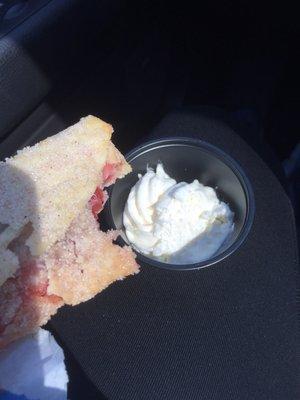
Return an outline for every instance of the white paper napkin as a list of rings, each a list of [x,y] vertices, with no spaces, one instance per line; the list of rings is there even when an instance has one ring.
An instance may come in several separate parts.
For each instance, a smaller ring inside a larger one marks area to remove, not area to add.
[[[43,329],[39,329],[35,335],[28,336],[12,344],[6,349],[0,352],[0,387],[4,392],[1,396],[5,397],[5,391],[10,393],[9,399],[19,398],[18,396],[23,395],[29,400],[67,400],[67,388],[68,378],[64,362],[64,354],[52,335],[47,331]]]

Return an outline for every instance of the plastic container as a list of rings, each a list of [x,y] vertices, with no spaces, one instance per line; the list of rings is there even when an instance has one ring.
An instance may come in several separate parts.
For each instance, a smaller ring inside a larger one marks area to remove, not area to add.
[[[255,204],[253,192],[249,181],[239,164],[223,151],[208,143],[197,139],[176,137],[159,139],[141,145],[127,154],[126,159],[131,164],[133,171],[124,178],[117,181],[109,191],[109,199],[105,209],[106,219],[110,228],[121,230],[121,235],[118,240],[119,244],[130,244],[126,236],[122,220],[123,211],[131,188],[137,182],[139,173],[144,174],[149,166],[155,168],[160,161],[163,165],[165,170],[170,176],[178,181],[192,182],[195,178],[205,185],[213,187],[217,192],[218,197],[229,205],[234,214],[234,230],[221,247],[210,259],[194,264],[174,265],[155,260],[136,251],[138,262],[143,265],[179,270],[186,270],[202,268],[216,263],[229,256],[241,246],[250,231],[254,216]]]

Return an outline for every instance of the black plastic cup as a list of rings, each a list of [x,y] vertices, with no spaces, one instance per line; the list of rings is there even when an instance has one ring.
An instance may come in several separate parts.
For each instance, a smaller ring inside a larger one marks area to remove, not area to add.
[[[132,172],[124,178],[117,181],[109,191],[109,199],[105,208],[106,217],[109,227],[120,230],[121,234],[118,243],[130,245],[125,233],[123,222],[123,213],[130,190],[138,180],[138,174],[144,174],[148,167],[155,168],[158,163],[162,163],[167,174],[178,182],[182,181],[190,182],[197,178],[202,184],[214,188],[217,192],[218,198],[228,204],[230,208],[234,213],[234,230],[215,254],[207,260],[192,264],[184,264],[176,265],[159,261],[144,255],[135,250],[138,262],[142,265],[153,266],[167,269],[182,270],[199,269],[216,263],[229,256],[241,246],[249,233],[254,218],[255,204],[253,192],[249,181],[239,164],[223,151],[208,143],[197,139],[175,137],[177,138],[164,138],[148,142],[134,149],[126,155],[126,160],[132,165]]]

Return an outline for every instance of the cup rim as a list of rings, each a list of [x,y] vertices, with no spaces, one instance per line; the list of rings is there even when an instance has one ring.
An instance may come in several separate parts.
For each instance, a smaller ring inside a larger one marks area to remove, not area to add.
[[[251,229],[254,220],[255,210],[255,199],[253,190],[249,179],[240,164],[224,151],[214,145],[200,139],[188,137],[174,136],[160,138],[146,141],[135,147],[126,154],[124,159],[129,163],[137,157],[145,152],[150,151],[159,147],[166,147],[170,145],[188,145],[202,148],[217,157],[231,169],[238,179],[244,191],[246,199],[246,215],[244,223],[240,232],[235,241],[226,249],[219,254],[208,259],[200,262],[189,264],[177,264],[165,263],[146,256],[141,253],[132,246],[133,251],[136,253],[138,261],[145,265],[150,265],[162,269],[181,271],[200,269],[208,267],[218,263],[234,253],[243,244]],[[113,229],[117,229],[111,212],[111,196],[113,192],[114,184],[108,190],[109,197],[107,203],[107,210],[109,219],[109,223]],[[120,236],[117,241],[122,245],[127,245],[131,243],[127,242]]]

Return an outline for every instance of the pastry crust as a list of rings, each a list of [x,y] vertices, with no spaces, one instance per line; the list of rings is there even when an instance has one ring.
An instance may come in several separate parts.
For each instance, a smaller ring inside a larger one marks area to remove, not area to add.
[[[88,209],[85,209],[71,225],[64,239],[55,244],[45,256],[45,261],[49,274],[49,284],[47,293],[56,295],[61,297],[66,304],[75,305],[88,300],[104,289],[113,282],[124,278],[125,276],[137,273],[138,269],[134,259],[133,253],[129,247],[122,248],[114,244],[113,241],[118,236],[118,232],[113,232],[105,233],[99,230],[98,224]]]
[[[105,233],[101,231],[95,217],[101,209],[106,197],[103,188],[131,171],[130,166],[110,140],[113,130],[111,126],[98,118],[89,116],[81,119],[78,123],[32,147],[27,147],[0,164],[0,347],[36,329],[43,324],[65,303],[74,305],[91,298],[114,281],[138,272],[135,256],[130,248],[122,248],[112,243],[118,233]]]
[[[17,232],[29,221],[33,224],[34,230],[27,242],[33,255],[40,255],[48,249],[54,243],[61,238],[72,221],[84,207],[98,185],[101,184],[99,170],[100,172],[106,162],[111,135],[113,130],[110,125],[93,116],[89,116],[81,119],[78,123],[32,147],[28,147],[20,151],[13,157],[0,164],[0,186],[1,190],[0,207],[0,223],[7,224]],[[12,185],[12,181],[17,183]]]
[[[96,187],[102,184],[100,172],[107,161],[119,163],[121,167],[120,176],[123,176],[130,171],[130,166],[125,162],[124,158],[110,141],[113,130],[112,126],[93,116],[89,116],[81,119],[78,123],[32,147],[28,147],[18,152],[15,156],[0,163],[0,224],[9,225],[6,231],[0,233],[0,257],[4,248],[1,243],[9,233],[11,239],[17,236],[21,229],[29,222],[33,223],[34,230],[27,242],[33,255],[41,255],[62,237],[73,220],[84,207],[94,192]],[[11,276],[7,272],[5,276]]]

